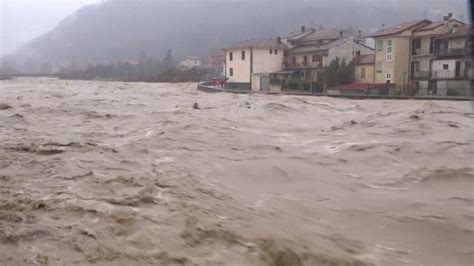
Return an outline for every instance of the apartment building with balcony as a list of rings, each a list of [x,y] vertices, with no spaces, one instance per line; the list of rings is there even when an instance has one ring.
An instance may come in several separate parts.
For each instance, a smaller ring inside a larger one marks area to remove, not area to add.
[[[325,69],[331,62],[337,58],[343,62],[350,63],[356,54],[362,55],[373,54],[373,49],[365,44],[364,38],[360,34],[356,36],[352,33],[343,30],[329,29],[321,27],[316,29],[312,28],[307,30],[303,26],[300,33],[295,33],[288,37],[284,37],[280,38],[281,42],[289,47],[285,55],[284,68],[287,71],[297,72],[302,79],[309,81],[316,86],[321,87],[321,76]]]
[[[449,15],[444,17],[443,21],[431,22],[426,25],[414,29],[412,33],[409,59],[410,57],[410,71],[409,78],[410,80],[409,85],[417,90],[420,94],[424,95],[428,94],[428,87],[431,76],[431,61],[436,58],[435,51],[435,41],[437,37],[450,31],[455,27],[465,25],[464,23],[453,18],[451,12]]]
[[[434,51],[435,58],[431,60],[431,65],[430,78],[428,82],[428,87],[426,92],[420,92],[430,95],[455,95],[464,96],[469,95],[470,84],[470,80],[474,79],[472,59],[473,43],[473,32],[471,27],[467,25],[454,25],[448,32],[439,35],[435,38]]]

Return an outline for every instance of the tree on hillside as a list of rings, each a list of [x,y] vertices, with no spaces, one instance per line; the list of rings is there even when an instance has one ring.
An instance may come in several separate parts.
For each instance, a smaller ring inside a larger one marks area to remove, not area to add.
[[[168,49],[168,50],[164,59],[163,60],[163,65],[166,70],[173,69],[176,65],[176,63],[173,58],[171,49]]]
[[[144,75],[146,70],[146,66],[148,62],[148,57],[145,51],[142,50],[139,55],[138,59],[139,67],[139,71],[140,75]]]

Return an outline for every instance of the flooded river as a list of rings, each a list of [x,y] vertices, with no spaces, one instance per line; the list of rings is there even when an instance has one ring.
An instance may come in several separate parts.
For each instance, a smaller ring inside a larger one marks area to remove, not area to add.
[[[196,84],[161,84],[25,79],[0,82],[0,265],[44,264],[49,265],[93,264],[102,265],[374,265],[473,265],[474,259],[474,115],[468,102],[405,100],[353,100],[318,97],[208,93],[196,91]]]

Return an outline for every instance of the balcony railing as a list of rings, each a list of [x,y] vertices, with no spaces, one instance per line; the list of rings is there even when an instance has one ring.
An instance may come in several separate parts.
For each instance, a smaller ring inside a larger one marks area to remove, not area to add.
[[[431,77],[431,72],[429,71],[417,71],[419,72],[414,72],[412,73],[411,78],[422,79],[427,79]]]
[[[454,70],[437,70],[431,72],[431,78],[434,79],[461,79],[470,78],[473,76],[472,75],[471,71],[461,72],[457,72]]]
[[[435,56],[461,56],[470,55],[471,53],[471,49],[461,48],[449,48],[447,49],[441,49],[435,50]]]
[[[302,61],[302,62],[295,63],[291,62],[284,62],[283,65],[284,68],[312,68],[321,67],[323,66],[323,62],[321,61],[311,62],[305,61],[307,62]]]

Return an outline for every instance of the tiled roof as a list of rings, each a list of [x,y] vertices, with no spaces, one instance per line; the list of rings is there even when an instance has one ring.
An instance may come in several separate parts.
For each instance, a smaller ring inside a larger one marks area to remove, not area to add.
[[[369,55],[361,55],[357,58],[354,59],[354,64],[362,65],[363,64],[375,64],[375,54],[371,54]]]
[[[414,29],[415,32],[421,31],[425,31],[434,29],[439,27],[443,25],[444,23],[444,21],[437,21],[439,22],[434,22],[418,28]]]
[[[301,38],[306,36],[314,32],[316,30],[313,28],[309,28],[311,29],[308,29],[303,32],[301,31],[293,32],[283,37],[283,38],[287,38],[294,41],[301,39]]]
[[[227,47],[222,50],[226,50],[242,49],[247,48],[268,48],[283,49],[283,50],[288,48],[284,45],[280,43],[278,43],[276,39],[264,38],[256,38],[248,40],[247,40]]]
[[[423,20],[419,20],[407,22],[404,22],[400,24],[393,27],[389,27],[379,30],[372,34],[372,37],[377,37],[389,35],[392,35],[400,33],[404,31],[420,25],[424,23],[430,23],[431,21],[424,19]]]
[[[453,31],[454,28],[449,31],[448,32],[437,36],[437,38],[443,39],[448,38],[455,38],[462,37],[473,36],[474,35],[473,28],[467,25],[461,25],[457,27],[455,31]]]
[[[298,46],[290,50],[289,53],[304,53],[320,51],[325,51],[338,46],[350,40],[353,40],[350,38],[345,38],[343,39],[335,40],[335,41],[325,44],[317,46],[315,45],[302,46]]]
[[[301,41],[306,41],[322,39],[337,38],[341,38],[341,30],[322,28],[324,29],[320,29],[316,30],[310,34],[302,38]],[[346,32],[347,31],[342,31],[342,37],[344,38],[352,36],[352,35]]]

